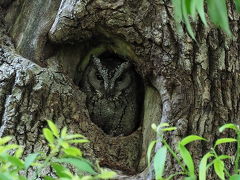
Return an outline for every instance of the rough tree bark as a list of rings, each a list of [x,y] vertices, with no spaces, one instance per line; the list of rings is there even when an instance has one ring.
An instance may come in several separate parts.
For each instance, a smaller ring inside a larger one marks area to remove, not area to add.
[[[50,119],[56,122],[60,127],[67,126],[71,132],[82,133],[91,140],[90,144],[84,145],[85,155],[93,160],[98,158],[102,166],[110,167],[123,171],[130,180],[129,175],[134,175],[132,179],[145,179],[149,176],[146,167],[146,149],[151,139],[155,138],[150,126],[154,123],[167,122],[179,129],[174,132],[165,136],[172,145],[188,134],[197,134],[208,139],[208,142],[197,142],[189,147],[195,158],[196,164],[209,147],[219,135],[217,128],[224,123],[234,122],[238,124],[240,92],[239,65],[239,16],[235,14],[231,8],[229,14],[231,26],[233,30],[234,38],[228,38],[220,31],[211,27],[204,28],[200,22],[195,24],[197,42],[193,41],[187,34],[178,35],[174,23],[171,3],[167,0],[113,0],[36,0],[32,1],[24,0],[2,0],[0,4],[0,118],[0,135],[14,135],[16,142],[25,146],[25,154],[46,149],[46,142],[42,141],[41,130],[46,124],[45,120]],[[144,81],[145,92],[144,101],[142,123],[138,130],[128,136],[118,137],[111,137],[106,135],[91,122],[85,104],[85,96],[78,86],[78,81],[87,58],[92,53],[100,53],[109,50],[127,57],[133,63],[136,70]],[[232,154],[236,147],[222,145],[219,152]],[[174,161],[170,159],[167,163],[167,173],[175,172]],[[213,178],[210,172],[209,179]],[[230,134],[225,132],[224,136]],[[233,3],[228,6],[233,7]]]

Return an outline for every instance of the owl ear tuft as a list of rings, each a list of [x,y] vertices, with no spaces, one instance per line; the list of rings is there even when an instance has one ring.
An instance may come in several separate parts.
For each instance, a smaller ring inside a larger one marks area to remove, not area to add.
[[[98,60],[97,56],[96,56],[93,54],[91,54],[90,57],[90,61],[94,62],[94,60],[95,62],[97,58]]]
[[[121,69],[125,70],[131,67],[131,63],[128,61],[123,63],[118,67]]]
[[[127,56],[120,56],[121,59],[127,62],[130,62],[130,58]]]
[[[91,55],[90,59],[91,63],[92,61],[95,66],[99,66],[101,63],[99,58],[94,55]]]

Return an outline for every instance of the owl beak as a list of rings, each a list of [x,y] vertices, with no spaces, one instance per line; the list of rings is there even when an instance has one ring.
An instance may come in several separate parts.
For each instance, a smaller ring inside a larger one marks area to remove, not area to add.
[[[113,90],[111,89],[105,89],[105,96],[106,98],[110,98],[113,97],[114,93],[113,95]]]

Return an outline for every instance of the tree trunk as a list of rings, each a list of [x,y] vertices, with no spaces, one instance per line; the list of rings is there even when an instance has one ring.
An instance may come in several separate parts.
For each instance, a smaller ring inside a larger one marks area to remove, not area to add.
[[[92,160],[99,159],[100,165],[120,170],[129,178],[142,179],[151,178],[146,167],[146,152],[149,142],[156,137],[150,128],[152,123],[168,122],[179,129],[165,136],[173,147],[183,137],[190,134],[196,134],[208,139],[208,142],[197,142],[189,146],[197,164],[201,158],[209,149],[215,140],[219,138],[218,127],[226,123],[232,122],[238,124],[240,92],[239,67],[239,17],[230,9],[230,21],[234,36],[233,38],[228,38],[220,31],[211,27],[205,28],[200,22],[193,25],[196,32],[197,43],[186,34],[178,35],[173,18],[173,10],[170,1],[126,0],[83,0],[54,0],[35,1],[20,0],[10,1],[5,0],[0,2],[0,107],[0,135],[13,135],[16,142],[24,146],[26,154],[46,149],[46,145],[41,134],[41,129],[46,126],[46,119],[52,119],[60,128],[67,126],[71,132],[84,134],[92,143],[80,147],[85,151],[85,156]],[[144,100],[142,111],[141,123],[137,130],[127,136],[120,136],[114,137],[107,135],[91,121],[86,106],[86,95],[80,90],[79,83],[84,70],[88,64],[91,54],[99,54],[110,51],[125,57],[131,62],[144,83],[144,95],[138,98]],[[235,146],[222,145],[218,152],[231,154],[235,152]],[[170,157],[166,167],[167,174],[171,174],[178,168]],[[213,172],[209,172],[209,179],[213,179]],[[233,3],[228,5],[233,8]],[[228,136],[229,132],[222,135]],[[229,168],[233,165],[229,162]]]

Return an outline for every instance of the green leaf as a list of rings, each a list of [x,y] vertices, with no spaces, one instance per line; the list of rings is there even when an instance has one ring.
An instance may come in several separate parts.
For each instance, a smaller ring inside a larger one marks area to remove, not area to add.
[[[184,145],[183,146],[180,142],[179,145],[179,151],[182,157],[182,158],[188,169],[188,175],[190,176],[194,176],[194,171],[195,171],[193,160],[191,155]]]
[[[230,32],[228,17],[226,5],[226,1],[224,0],[207,0],[208,9],[208,13],[212,22],[216,25],[222,28],[228,35],[232,35],[231,30]]]
[[[8,161],[10,162],[15,166],[21,169],[25,168],[24,167],[24,164],[22,160],[21,160],[16,157],[12,156],[8,156]]]
[[[196,135],[190,135],[186,137],[180,141],[180,145],[181,144],[184,146],[189,143],[197,140],[205,140],[206,142],[206,139]]]
[[[57,180],[49,176],[44,176],[44,180]]]
[[[240,180],[240,175],[239,174],[235,174],[229,177],[231,178],[228,180]]]
[[[169,124],[167,123],[162,123],[160,124],[156,127],[152,127],[153,129],[156,128],[155,131],[159,133],[161,131],[172,131],[178,129],[175,127],[169,127]],[[154,123],[153,125],[155,125]]]
[[[167,123],[162,123],[157,127],[161,127],[159,128],[164,127],[171,126]]]
[[[117,173],[116,172],[103,169],[100,174],[95,177],[98,179],[111,179],[115,177],[116,177]]]
[[[78,169],[80,171],[89,173],[95,175],[97,174],[93,169],[88,161],[87,161],[82,158],[83,159],[75,158],[63,158],[61,159],[57,159],[56,162],[63,163],[68,163],[72,165]]]
[[[204,155],[200,162],[199,167],[199,180],[206,180],[207,168],[207,162],[210,157],[215,156],[211,153],[209,151],[208,153]]]
[[[63,150],[65,154],[70,156],[81,157],[82,155],[82,154],[81,150],[75,147],[68,147],[70,148],[66,148]]]
[[[221,180],[224,180],[225,179],[224,172],[224,162],[222,160],[218,159],[217,158],[214,162],[214,169],[216,173]]]
[[[6,173],[4,173],[0,172],[0,180],[12,180],[13,178],[13,177]]]
[[[23,152],[23,148],[21,147],[19,147],[14,154],[15,157],[20,158],[21,157]]]
[[[7,137],[0,138],[0,145],[2,145],[7,143],[13,138],[10,136],[5,136]]]
[[[218,139],[215,143],[214,148],[218,145],[223,143],[227,143],[236,142],[237,140],[233,138],[222,138]]]
[[[231,156],[225,155],[221,155],[219,156],[215,156],[215,159],[207,165],[207,169],[208,168],[215,163],[215,161],[227,159],[231,159]]]
[[[48,125],[50,128],[54,136],[59,137],[59,131],[55,124],[51,121],[49,120],[47,120]]]
[[[204,6],[204,0],[197,0],[196,3],[196,8],[199,15],[204,25],[207,26],[207,22],[205,17]]]
[[[196,180],[197,179],[195,175],[192,176],[183,178],[185,179],[183,180]]]
[[[167,150],[166,146],[164,146],[160,148],[155,155],[153,159],[153,162],[155,174],[156,179],[161,179],[163,175],[165,163],[166,160]]]
[[[89,175],[84,175],[83,178],[82,176],[80,180],[95,180],[95,178]],[[71,178],[71,180],[72,180],[72,179]]]
[[[157,129],[157,127],[155,123],[154,122],[151,126],[152,129],[156,131]]]
[[[27,178],[23,176],[18,176],[19,180],[27,180]]]
[[[61,146],[65,149],[69,148],[69,146],[70,146],[68,142],[64,141],[60,141],[59,144],[60,142],[60,146]]]
[[[75,139],[73,140],[68,140],[67,142],[72,144],[73,143],[86,143],[91,142],[89,140],[85,139]]]
[[[29,154],[25,159],[25,165],[24,163],[25,169],[28,169],[36,159],[39,154],[40,153],[32,153],[34,154]]]
[[[7,144],[9,145],[1,146],[0,147],[0,154],[5,153],[7,151],[19,148],[19,145],[13,144]]]
[[[193,31],[190,23],[188,14],[186,5],[185,1],[187,0],[181,0],[184,2],[180,5],[183,5],[181,6],[182,10],[183,22],[185,23],[188,33],[192,39],[196,40],[195,37],[195,35]]]
[[[196,1],[199,1],[197,0],[185,0],[185,3],[183,0],[183,4],[184,2],[187,10],[187,14],[189,15],[194,19],[196,15]]]
[[[83,138],[86,139],[85,136],[84,136],[80,134],[75,134],[71,135],[68,135],[63,139],[67,140],[79,138]]]
[[[216,158],[222,160],[227,159],[231,159],[231,156],[227,155],[221,155]]]
[[[67,136],[67,127],[64,127],[61,131],[61,137],[64,138]]]
[[[51,144],[55,143],[54,142],[54,137],[52,131],[49,130],[51,129],[45,128],[43,130],[43,134],[47,141]]]
[[[54,169],[57,175],[58,176],[62,178],[71,178],[71,174],[69,170],[63,166],[57,163],[51,163],[52,168]]]
[[[187,174],[184,172],[177,172],[173,174],[171,174],[165,179],[162,180],[170,180],[174,179],[174,177],[181,175],[181,176]]]
[[[219,132],[223,132],[225,129],[232,129],[236,131],[237,132],[238,132],[238,128],[235,124],[229,123],[230,124],[226,124],[224,125],[219,128]]]
[[[0,154],[0,161],[4,162],[9,160],[7,159],[9,154],[5,152],[5,153]]]
[[[165,128],[161,130],[163,131],[173,131],[177,129],[176,127],[168,127],[170,128]]]
[[[183,4],[184,2],[186,7],[187,13],[187,14],[191,14],[191,2],[195,0],[183,0]]]
[[[148,147],[147,154],[147,158],[148,166],[150,166],[150,162],[152,150],[155,144],[156,144],[156,140],[153,141],[152,140]]]
[[[240,11],[240,0],[234,0],[236,9],[239,14]]]
[[[180,23],[181,22],[183,18],[182,13],[182,9],[178,7],[182,7],[182,0],[172,0],[172,2],[174,10],[174,18],[177,23]]]

